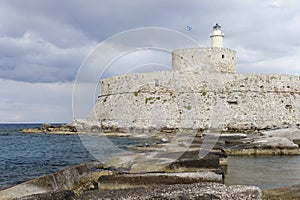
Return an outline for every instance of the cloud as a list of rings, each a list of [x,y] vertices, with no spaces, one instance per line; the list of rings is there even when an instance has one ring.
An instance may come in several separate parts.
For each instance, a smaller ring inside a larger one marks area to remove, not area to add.
[[[76,71],[79,67],[80,61],[81,63],[88,51],[90,51],[94,45],[89,44],[88,46],[70,47],[66,48],[58,47],[42,38],[31,32],[26,32],[21,38],[4,37],[0,38],[0,46],[2,47],[0,51],[0,71],[1,69],[0,78],[29,82],[63,82],[72,81],[75,79]]]
[[[137,49],[137,50],[129,53],[115,60],[108,66],[107,67],[102,77],[103,78],[114,75],[119,75],[136,72],[143,72],[162,71],[171,70],[171,63],[172,61],[170,52],[154,49]]]
[[[255,63],[261,59],[270,60],[288,56],[293,53],[295,48],[299,48],[298,35],[300,34],[298,9],[300,6],[298,1],[294,0],[239,1],[235,0],[222,1],[218,0],[206,1],[200,1],[192,0],[187,2],[154,0],[150,2],[131,0],[125,2],[118,0],[106,1],[99,1],[93,0],[88,2],[80,0],[53,1],[47,0],[42,2],[37,0],[29,0],[25,1],[11,1],[1,2],[0,13],[1,19],[10,19],[1,21],[1,32],[0,45],[4,47],[0,51],[0,78],[32,82],[46,82],[73,81],[78,68],[86,55],[96,44],[119,32],[133,28],[147,26],[158,26],[175,29],[195,38],[203,45],[208,46],[211,27],[215,22],[221,23],[226,36],[225,41],[226,46],[239,50],[246,54],[258,53],[257,59],[246,60],[250,56],[241,55],[240,65],[244,65],[250,61]],[[185,30],[187,25],[192,27],[192,33]],[[26,74],[24,69],[28,69]]]
[[[72,120],[72,93],[73,83],[63,83],[59,84],[47,83],[29,83],[7,80],[0,79],[0,123],[9,122],[63,122],[67,121],[68,122]]]

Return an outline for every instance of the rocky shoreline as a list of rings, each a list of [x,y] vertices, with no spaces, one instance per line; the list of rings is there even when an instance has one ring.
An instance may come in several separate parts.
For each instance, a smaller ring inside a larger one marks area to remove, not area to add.
[[[218,144],[221,149],[226,152],[226,155],[231,156],[263,155],[300,155],[300,149],[298,145],[300,145],[300,129],[297,127],[286,127],[288,128],[272,129],[250,132],[243,130],[231,132],[233,130],[221,131],[217,133],[220,138]],[[35,133],[58,134],[68,135],[81,134],[87,134],[91,133],[95,135],[124,137],[143,138],[153,138],[163,140],[167,143],[175,136],[180,135],[183,137],[182,141],[185,141],[187,136],[191,135],[201,140],[207,135],[206,130],[181,130],[173,129],[151,130],[131,130],[107,129],[103,130],[96,122],[87,122],[75,121],[70,124],[65,124],[58,126],[54,126],[50,124],[44,124],[40,127],[23,129],[22,133]],[[149,150],[150,148],[154,149],[158,146],[148,147],[144,150]]]
[[[28,128],[22,129],[21,133],[39,133],[56,134],[64,134],[62,135],[77,134],[81,132],[78,132],[77,128],[71,124],[54,125],[48,124],[43,124],[42,127]]]
[[[0,192],[0,199],[25,199],[29,200],[38,199],[117,199],[151,199],[155,198],[162,199],[201,199],[262,199],[272,199],[275,193],[266,191],[263,197],[261,189],[251,186],[230,186],[224,185],[224,172],[221,165],[226,165],[226,156],[263,155],[300,155],[299,143],[300,139],[300,131],[297,127],[273,130],[261,131],[254,134],[236,133],[222,133],[217,135],[217,141],[207,139],[216,137],[215,133],[198,131],[191,140],[186,132],[183,134],[165,131],[150,135],[160,142],[151,143],[130,147],[131,154],[113,157],[104,163],[91,162],[67,168],[57,173],[38,178],[7,189]],[[108,136],[135,137],[149,137],[148,133],[141,134],[112,131],[108,131],[100,134]],[[69,126],[63,126],[59,128],[44,125],[41,132],[59,133],[63,130],[73,130],[76,134],[80,128],[74,129]],[[209,144],[215,142],[212,149],[205,149],[204,141]],[[205,157],[199,157],[199,148],[207,152]]]
[[[96,199],[151,199],[155,198],[160,199],[249,199],[261,199],[262,192],[258,187],[248,186],[227,186],[221,183],[223,180],[222,175],[209,171],[180,172],[172,173],[163,172],[149,173],[130,173],[119,169],[115,169],[111,167],[98,162],[89,162],[80,165],[66,168],[59,172],[38,178],[32,180],[2,191],[0,191],[0,199],[29,200],[34,200],[45,199],[52,200],[75,199],[79,200]]]
[[[186,199],[202,199],[206,200],[217,199],[243,199],[247,200],[259,199],[268,200],[287,199],[285,200],[299,199],[300,195],[299,191],[300,185],[295,185],[262,191],[258,187],[238,185],[228,186],[220,183],[222,176],[212,172],[155,173],[149,173],[133,174],[125,173],[109,167],[99,162],[91,161],[75,166],[68,167],[56,173],[37,178],[5,190],[0,191],[0,199],[11,200],[80,200],[107,199]]]

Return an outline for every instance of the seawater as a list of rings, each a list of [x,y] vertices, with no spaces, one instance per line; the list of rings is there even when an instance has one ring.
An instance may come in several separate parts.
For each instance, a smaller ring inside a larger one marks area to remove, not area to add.
[[[227,170],[225,176],[225,183],[231,185],[235,185],[239,184],[244,185],[254,185],[259,187],[263,189],[267,189],[280,187],[288,185],[299,184],[300,182],[300,156],[240,156],[242,157],[236,156],[238,157],[228,157],[228,163]]]
[[[24,128],[42,127],[42,124],[0,124],[0,190],[8,187],[42,175],[44,175],[55,172],[67,166],[78,164],[86,161],[95,160],[95,159],[89,152],[82,143],[80,137],[76,135],[33,134],[26,134],[19,132]],[[124,138],[110,137],[110,140],[121,148],[125,148],[129,145],[136,144],[140,142],[132,139]]]

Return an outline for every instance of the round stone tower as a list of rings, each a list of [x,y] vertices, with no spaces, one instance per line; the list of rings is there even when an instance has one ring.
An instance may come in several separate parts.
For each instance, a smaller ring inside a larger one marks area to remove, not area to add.
[[[195,48],[179,49],[172,52],[172,67],[174,71],[187,72],[199,72],[203,71],[223,73],[228,73],[232,74],[236,73],[236,51],[223,47],[223,39],[224,35],[222,31],[220,25],[216,24],[213,28],[213,32],[210,34],[211,42],[211,47],[207,48]]]

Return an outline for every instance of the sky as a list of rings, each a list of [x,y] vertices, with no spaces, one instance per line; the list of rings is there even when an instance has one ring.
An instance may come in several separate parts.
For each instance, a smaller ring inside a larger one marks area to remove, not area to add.
[[[159,27],[171,29],[182,33],[196,40],[203,46],[210,46],[209,34],[215,22],[221,24],[225,34],[224,45],[237,51],[237,72],[242,73],[276,73],[300,75],[300,1],[294,0],[191,0],[184,1],[174,0],[153,0],[149,1],[137,0],[32,0],[0,0],[0,123],[17,122],[71,122],[74,118],[72,108],[72,97],[73,85],[78,71],[85,59],[96,46],[110,37],[121,32],[136,28],[149,27]],[[138,54],[130,57],[137,58]],[[187,26],[192,28],[189,32]]]

